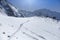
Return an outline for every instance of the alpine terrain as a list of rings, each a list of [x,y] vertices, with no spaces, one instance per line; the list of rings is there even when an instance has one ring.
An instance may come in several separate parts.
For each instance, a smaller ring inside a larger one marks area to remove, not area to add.
[[[0,40],[60,40],[60,15],[59,17],[60,13],[59,12],[51,11],[47,9],[42,9],[36,10],[32,12],[24,10],[19,10],[14,6],[6,0],[0,0]]]

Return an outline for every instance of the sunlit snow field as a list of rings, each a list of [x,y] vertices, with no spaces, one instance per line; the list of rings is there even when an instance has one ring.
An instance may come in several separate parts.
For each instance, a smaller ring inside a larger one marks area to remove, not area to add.
[[[11,17],[0,15],[0,40],[60,40],[60,22],[58,22],[55,20],[49,18],[39,17],[35,17],[21,18]]]

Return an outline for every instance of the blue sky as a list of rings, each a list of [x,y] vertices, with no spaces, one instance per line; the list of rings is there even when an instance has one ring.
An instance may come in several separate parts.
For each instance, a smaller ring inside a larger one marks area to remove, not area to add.
[[[21,9],[32,11],[34,10],[46,8],[47,9],[49,9],[53,11],[57,11],[60,12],[60,0],[32,0],[34,1],[30,0],[9,0],[9,2],[10,2],[18,8]]]

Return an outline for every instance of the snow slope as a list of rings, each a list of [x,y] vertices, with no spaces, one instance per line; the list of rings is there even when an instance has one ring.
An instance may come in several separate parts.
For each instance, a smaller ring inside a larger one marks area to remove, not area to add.
[[[19,18],[11,17],[0,15],[0,40],[60,40],[60,22],[58,22],[55,20],[48,18],[41,17],[37,17],[23,18]]]

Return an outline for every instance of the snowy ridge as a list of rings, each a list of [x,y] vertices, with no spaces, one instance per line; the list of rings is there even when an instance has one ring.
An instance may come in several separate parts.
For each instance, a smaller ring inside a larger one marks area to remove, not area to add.
[[[4,15],[7,16],[5,11],[3,7],[0,5],[0,15]]]
[[[13,6],[14,5],[8,4],[11,8],[13,11],[15,16],[20,17],[21,15],[18,10],[18,9]]]
[[[14,6],[6,0],[1,0],[0,3],[0,10],[1,8],[0,12],[3,8],[5,11],[4,15],[5,14],[8,16],[20,17],[22,15],[18,12],[20,11]],[[4,12],[4,11],[3,10],[3,12]],[[2,14],[2,13],[1,12],[1,14]]]
[[[21,18],[9,17],[0,15],[0,40],[60,40],[60,31],[59,33],[60,29],[60,22],[58,22],[55,20],[48,18],[41,17],[43,18],[39,17],[35,17]]]
[[[4,9],[0,9],[0,15],[4,15],[7,16],[5,10]]]

